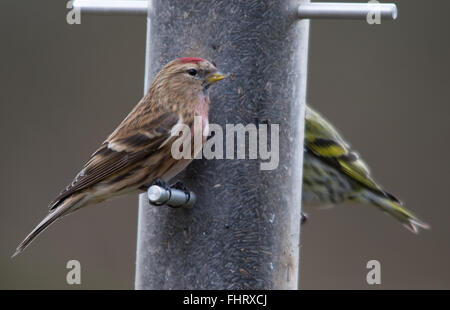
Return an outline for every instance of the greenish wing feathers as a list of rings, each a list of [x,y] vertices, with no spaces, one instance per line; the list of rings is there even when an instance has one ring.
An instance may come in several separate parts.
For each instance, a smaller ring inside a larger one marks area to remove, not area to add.
[[[305,148],[317,157],[334,167],[346,175],[351,179],[362,185],[363,187],[388,198],[400,204],[400,200],[385,191],[371,178],[369,169],[366,165],[359,157],[357,153],[351,150],[349,145],[344,141],[335,128],[318,113],[306,105],[305,118]]]

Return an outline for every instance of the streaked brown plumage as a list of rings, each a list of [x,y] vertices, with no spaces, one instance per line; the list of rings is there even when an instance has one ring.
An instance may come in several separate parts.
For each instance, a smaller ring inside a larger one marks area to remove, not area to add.
[[[194,116],[201,116],[204,123],[208,123],[209,100],[208,89],[211,84],[226,77],[217,71],[215,65],[201,58],[188,57],[174,60],[166,65],[155,77],[147,93],[117,128],[93,154],[78,175],[74,178],[73,182],[62,191],[50,205],[50,212],[25,239],[18,247],[13,256],[17,255],[25,249],[35,237],[56,220],[86,205],[100,202],[114,196],[145,190],[154,179],[161,178],[168,181],[190,163],[188,159],[175,160],[171,154],[171,145],[178,137],[171,134],[175,127],[183,123],[191,128],[194,123]]]

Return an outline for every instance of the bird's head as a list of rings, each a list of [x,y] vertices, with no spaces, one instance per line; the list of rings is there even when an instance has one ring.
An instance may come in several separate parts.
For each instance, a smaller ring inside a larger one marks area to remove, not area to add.
[[[226,75],[218,71],[214,64],[202,58],[190,57],[176,59],[170,62],[158,73],[153,82],[151,87],[156,93],[160,93],[170,94],[179,98],[189,99],[191,96],[196,98],[201,94],[206,94],[210,86],[216,82],[226,78]]]

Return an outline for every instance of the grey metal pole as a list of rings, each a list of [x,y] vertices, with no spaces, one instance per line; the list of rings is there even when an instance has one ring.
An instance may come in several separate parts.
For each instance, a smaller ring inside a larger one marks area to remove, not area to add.
[[[220,70],[235,74],[233,78],[212,87],[211,98],[210,122],[218,124],[225,128],[225,124],[279,124],[279,164],[277,170],[260,171],[260,160],[195,160],[179,178],[197,195],[197,201],[193,209],[175,209],[149,205],[147,195],[140,196],[136,277],[136,289],[298,289],[298,278],[303,132],[303,109],[305,101],[309,20],[298,20],[298,1],[250,0],[194,0],[188,1],[156,0],[151,2],[148,21],[147,80],[150,81],[166,62],[181,56],[198,56],[214,61]]]

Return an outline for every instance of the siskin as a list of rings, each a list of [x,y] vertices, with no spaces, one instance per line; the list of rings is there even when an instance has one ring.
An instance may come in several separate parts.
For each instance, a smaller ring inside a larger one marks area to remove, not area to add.
[[[408,229],[417,234],[420,227],[428,230],[429,226],[403,207],[401,201],[378,185],[371,176],[367,166],[342,138],[333,126],[318,113],[307,106],[305,113],[305,130],[303,176],[302,201],[305,206],[322,206],[338,204],[344,202],[354,201],[375,206],[392,216],[400,222]]]

